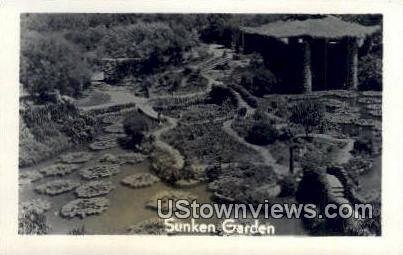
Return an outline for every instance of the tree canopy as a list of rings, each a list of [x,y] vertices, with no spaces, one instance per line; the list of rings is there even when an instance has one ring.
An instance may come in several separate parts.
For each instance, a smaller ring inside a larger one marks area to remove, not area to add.
[[[31,94],[37,93],[41,94],[53,91],[57,89],[63,94],[69,95],[73,96],[79,94],[88,83],[90,79],[90,69],[87,60],[82,55],[79,49],[73,44],[66,40],[58,34],[50,34],[45,36],[37,32],[33,31],[22,34],[21,43],[20,81],[24,85]]]

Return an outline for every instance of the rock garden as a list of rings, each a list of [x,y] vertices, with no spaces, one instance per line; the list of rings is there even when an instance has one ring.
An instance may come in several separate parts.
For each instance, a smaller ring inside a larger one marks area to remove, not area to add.
[[[98,180],[94,181],[91,181],[84,184],[80,186],[75,190],[75,194],[80,198],[88,198],[100,196],[105,195],[112,191],[115,188],[111,181],[103,181]]]
[[[35,191],[41,194],[44,194],[52,196],[57,195],[68,192],[76,188],[79,184],[78,182],[70,180],[52,180],[54,181],[49,181],[43,184],[39,185],[35,187]]]
[[[107,198],[101,197],[98,197],[94,198],[82,198],[73,200],[68,203],[62,207],[61,211],[61,215],[64,217],[68,218],[72,218],[76,217],[83,218],[93,215],[96,215],[101,213],[105,211],[109,206],[109,201]]]
[[[123,185],[128,186],[132,188],[141,188],[150,186],[159,181],[159,178],[149,173],[138,173],[136,174],[135,174],[128,176],[121,180],[121,182]]]
[[[41,169],[40,168],[40,173],[47,177],[50,176],[64,176],[73,172],[79,169],[79,165],[75,164],[69,164],[57,163]]]
[[[80,175],[85,179],[89,180],[94,179],[107,177],[118,174],[120,171],[120,169],[119,165],[112,165],[106,164],[104,165],[96,165],[84,168],[85,169],[80,170]]]
[[[71,164],[80,163],[84,163],[92,159],[93,157],[91,153],[87,152],[72,152],[64,155],[60,156],[60,161],[63,163]]]

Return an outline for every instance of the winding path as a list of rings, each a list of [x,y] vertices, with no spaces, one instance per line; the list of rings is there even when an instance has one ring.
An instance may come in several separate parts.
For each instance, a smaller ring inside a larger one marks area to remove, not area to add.
[[[177,127],[178,123],[177,119],[167,116],[159,115],[152,107],[150,100],[167,99],[175,98],[182,99],[191,97],[204,95],[210,92],[213,84],[217,81],[206,72],[211,68],[207,70],[202,70],[201,75],[208,80],[207,86],[204,91],[194,92],[186,94],[159,96],[153,96],[149,98],[138,97],[129,92],[127,88],[123,87],[105,86],[105,91],[111,98],[109,103],[93,106],[81,107],[82,110],[86,111],[131,103],[135,104],[137,108],[142,110],[148,117],[158,120],[160,118],[164,121],[164,125],[153,132],[152,135],[154,135],[160,146],[168,148],[177,152],[181,155],[177,149],[161,140],[161,135]],[[280,175],[287,175],[289,170],[288,167],[277,163],[273,156],[267,148],[249,143],[236,132],[231,126],[235,118],[223,122],[223,130],[234,139],[248,148],[258,153],[262,158],[265,164],[273,167],[274,171]],[[347,144],[338,155],[336,161],[339,163],[346,163],[351,157],[350,151],[352,150],[354,141],[351,139],[339,139],[323,134],[311,134],[314,136],[332,140],[333,141],[340,141],[347,142]],[[250,107],[238,92],[234,91],[239,103],[239,108],[243,106],[247,110],[246,114],[249,115],[254,113],[257,109]],[[220,49],[214,45],[208,48],[213,57],[206,61],[199,64],[200,67],[205,63],[217,58],[223,54],[223,49]],[[267,113],[268,118],[273,118],[273,116]],[[217,62],[221,63],[222,61]]]

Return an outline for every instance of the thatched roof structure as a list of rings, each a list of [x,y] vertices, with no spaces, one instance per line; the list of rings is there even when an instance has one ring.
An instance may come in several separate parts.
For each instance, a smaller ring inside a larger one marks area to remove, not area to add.
[[[338,39],[344,37],[353,37],[362,38],[375,32],[380,29],[380,26],[365,26],[355,23],[344,21],[337,17],[329,15],[324,18],[318,19],[295,20],[281,21],[270,23],[257,27],[240,27],[243,32],[279,38],[296,37],[301,37],[306,36],[314,38],[321,38]]]

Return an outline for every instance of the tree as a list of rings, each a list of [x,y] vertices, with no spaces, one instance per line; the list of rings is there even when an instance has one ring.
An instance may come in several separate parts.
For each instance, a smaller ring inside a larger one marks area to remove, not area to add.
[[[116,58],[138,58],[142,63],[143,68],[142,73],[146,72],[150,72],[164,64],[171,63],[177,63],[182,62],[183,52],[190,49],[196,42],[196,38],[192,32],[187,30],[181,25],[170,26],[169,24],[160,22],[139,22],[135,24],[124,26],[116,26],[109,29],[101,41],[98,50],[98,55],[101,56]]]
[[[91,72],[87,61],[82,55],[80,49],[66,40],[59,34],[49,34],[43,35],[36,32],[28,32],[22,35],[21,42],[20,82],[27,88],[29,93],[33,95],[37,94],[42,95],[52,92],[57,89],[62,94],[73,96],[79,95],[85,87],[89,84]]]
[[[308,135],[313,129],[321,124],[324,120],[324,116],[325,110],[323,104],[318,102],[310,101],[305,101],[295,105],[291,109],[291,114],[289,118],[290,121],[296,124],[302,125],[304,127],[307,138]]]
[[[259,54],[255,54],[249,67],[244,70],[241,75],[241,85],[251,93],[255,96],[262,97],[263,95],[277,92],[278,88],[277,89],[278,80],[274,74],[265,66],[263,58]]]
[[[136,113],[131,114],[125,119],[123,124],[125,133],[129,136],[131,137],[131,144],[135,146],[141,144],[145,136],[145,132],[149,130],[150,128],[150,123],[146,116],[138,112],[134,112]]]
[[[360,85],[359,85],[361,90],[373,90],[382,91],[382,58],[373,54],[368,54],[360,59],[360,64],[358,70],[358,77]]]

